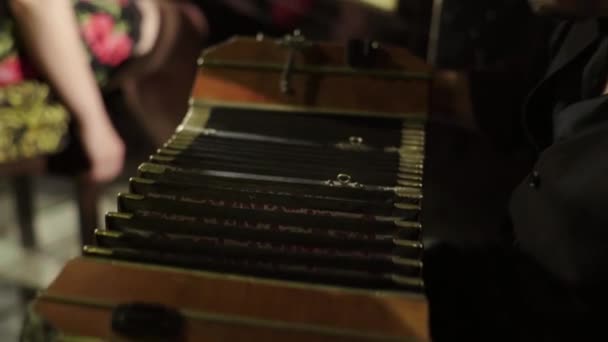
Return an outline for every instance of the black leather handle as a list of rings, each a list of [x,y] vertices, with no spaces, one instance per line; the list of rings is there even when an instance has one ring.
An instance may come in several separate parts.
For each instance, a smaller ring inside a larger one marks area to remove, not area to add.
[[[113,331],[124,336],[132,338],[155,338],[173,341],[181,339],[184,332],[185,319],[179,311],[158,304],[148,303],[129,303],[119,305],[113,310],[111,322]]]

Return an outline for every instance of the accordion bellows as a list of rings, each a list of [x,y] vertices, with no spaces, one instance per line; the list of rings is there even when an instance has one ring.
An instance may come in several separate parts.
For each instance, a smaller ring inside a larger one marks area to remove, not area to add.
[[[424,126],[417,120],[351,117],[347,114],[330,115],[221,107],[195,104],[185,125],[147,162],[140,165],[137,176],[130,180],[130,192],[118,195],[118,211],[106,214],[107,230],[96,230],[97,246],[84,249],[89,254],[193,268],[289,280],[377,289],[397,289],[420,290],[423,285],[421,278],[421,227],[419,220],[423,166]],[[202,115],[207,117],[205,127],[192,127],[187,123]]]

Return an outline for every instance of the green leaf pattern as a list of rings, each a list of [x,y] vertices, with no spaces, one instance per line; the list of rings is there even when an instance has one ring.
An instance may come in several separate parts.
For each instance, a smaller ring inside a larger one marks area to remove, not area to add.
[[[119,0],[84,0],[89,3],[95,7],[100,11],[105,12],[111,15],[116,18],[121,17],[122,9],[118,1]],[[75,5],[83,0],[74,0]]]
[[[0,59],[6,58],[6,57],[15,52],[15,43],[14,38],[13,25],[12,21],[7,20],[0,22]]]
[[[27,80],[18,84],[0,88],[0,164],[18,160],[56,152],[63,146],[64,138],[67,132],[70,118],[65,107],[55,101],[49,86],[41,80]],[[74,0],[77,19],[81,26],[87,23],[93,13],[107,13],[115,19],[115,32],[130,34],[131,28],[129,24],[123,17],[123,8],[118,0]],[[0,64],[10,57],[19,53],[14,22],[10,16],[0,16]],[[98,63],[93,63],[94,57],[87,45],[87,47],[97,80],[102,84],[106,82],[108,78],[109,69]],[[75,6],[85,3],[89,6]],[[89,8],[85,11],[80,9]]]
[[[106,13],[112,16],[115,21],[115,32],[120,33],[129,34],[132,30],[131,24],[123,18],[124,14],[119,0],[73,0],[74,7],[76,11],[77,20],[81,26],[87,24],[92,14],[100,13]],[[11,17],[0,17],[0,64],[8,57],[18,53],[18,48],[15,39],[14,23]],[[95,75],[99,84],[104,84],[108,78],[108,71],[101,67],[100,70],[95,70]],[[91,63],[93,65],[94,57],[89,47],[83,42],[84,45],[87,50]],[[82,10],[83,6],[77,6],[87,3],[90,10]]]

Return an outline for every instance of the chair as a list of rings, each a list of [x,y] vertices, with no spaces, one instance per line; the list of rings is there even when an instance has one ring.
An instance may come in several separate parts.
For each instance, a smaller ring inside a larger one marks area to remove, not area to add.
[[[12,178],[12,192],[14,196],[21,246],[31,250],[37,247],[34,225],[34,216],[33,195],[35,191],[32,179],[48,171],[49,156],[67,152],[68,156],[73,155],[74,144],[69,144],[69,115],[63,106],[49,99],[50,90],[48,85],[35,81],[30,81],[0,89],[0,175]],[[84,180],[76,179],[76,186],[81,230],[81,242],[86,243],[92,239],[92,227],[97,226],[97,186]],[[79,157],[70,163],[63,161],[54,164],[65,164],[64,171],[79,163]]]

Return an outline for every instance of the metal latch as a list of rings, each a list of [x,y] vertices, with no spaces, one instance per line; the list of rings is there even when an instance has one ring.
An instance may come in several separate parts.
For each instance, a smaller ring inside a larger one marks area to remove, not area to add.
[[[286,62],[285,62],[280,82],[280,91],[284,94],[293,95],[294,91],[291,84],[291,77],[294,65],[295,53],[304,49],[312,45],[312,42],[309,41],[303,36],[299,30],[295,30],[293,34],[286,36],[278,42],[279,45],[285,47],[289,50]]]

